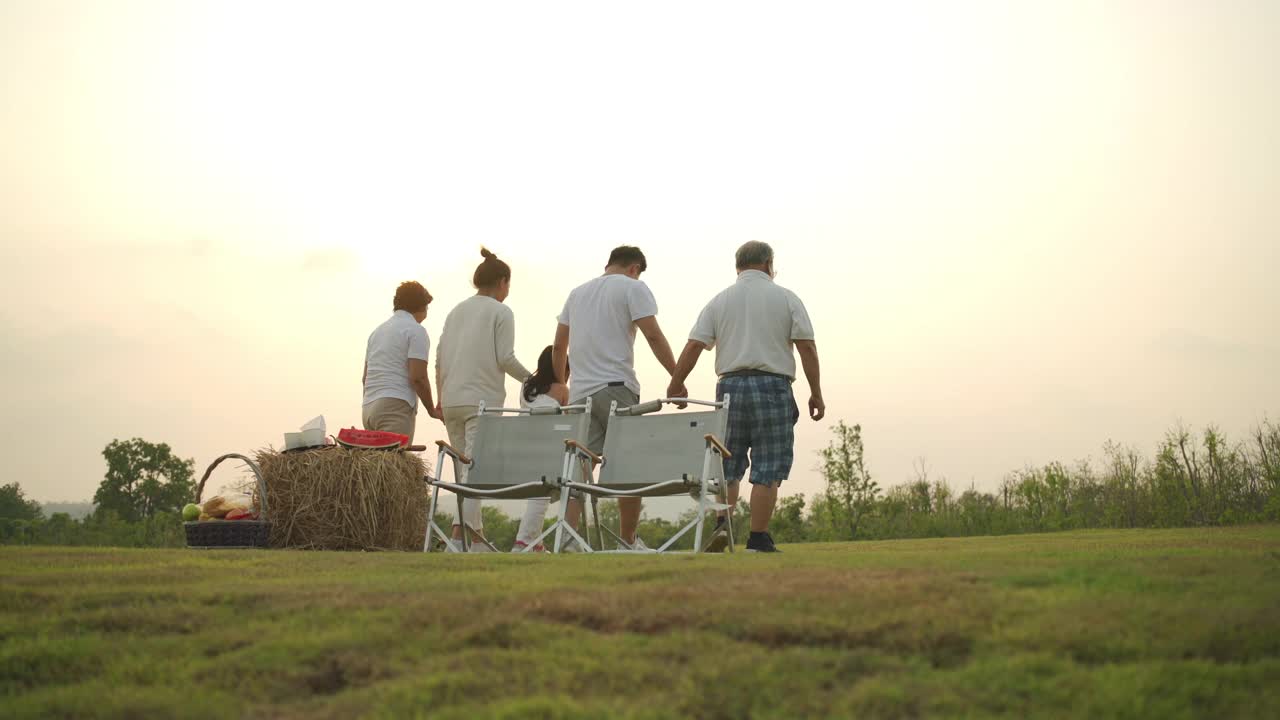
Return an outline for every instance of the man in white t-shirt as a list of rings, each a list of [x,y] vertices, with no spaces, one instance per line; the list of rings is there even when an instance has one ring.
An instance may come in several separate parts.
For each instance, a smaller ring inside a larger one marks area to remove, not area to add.
[[[430,417],[440,419],[440,413],[433,400],[428,371],[429,337],[421,324],[425,319],[432,297],[420,283],[409,281],[398,286],[393,302],[393,315],[374,330],[368,338],[365,363],[362,376],[363,394],[362,418],[365,429],[395,432],[413,438],[416,424],[417,401],[421,399]]]
[[[739,484],[750,466],[751,500],[751,529],[747,551],[777,552],[768,528],[780,485],[788,476],[794,460],[794,427],[800,415],[791,386],[797,377],[793,348],[798,351],[810,387],[809,416],[816,422],[825,415],[814,330],[805,307],[795,293],[774,283],[773,250],[766,242],[750,241],[736,252],[737,281],[710,301],[696,321],[668,388],[667,397],[687,397],[684,383],[704,349],[716,349],[717,399],[730,395],[726,442],[732,457],[724,459],[724,475],[729,484],[729,505],[736,504]],[[727,543],[723,512],[707,551],[722,551]]]
[[[553,350],[553,361],[558,381],[564,382],[568,358],[572,356],[573,372],[570,384],[570,404],[582,403],[589,396],[593,403],[587,447],[597,454],[603,451],[610,406],[614,400],[621,407],[639,403],[640,386],[634,368],[634,342],[637,328],[641,331],[655,356],[669,374],[675,370],[674,354],[656,319],[657,305],[652,292],[638,277],[648,268],[645,256],[637,246],[621,246],[612,251],[603,275],[575,288],[570,294],[560,315]],[[641,498],[620,498],[619,503],[621,539],[636,550],[644,547],[635,535],[641,509]],[[581,511],[580,501],[574,498],[567,509],[568,518],[575,526]]]

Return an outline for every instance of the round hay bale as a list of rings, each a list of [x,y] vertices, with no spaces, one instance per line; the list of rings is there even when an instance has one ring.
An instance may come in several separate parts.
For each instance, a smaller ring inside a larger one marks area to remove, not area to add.
[[[259,451],[255,458],[262,471],[269,499],[272,524],[271,547],[322,550],[421,550],[426,528],[428,493],[423,479],[430,464],[412,452],[352,449],[332,445],[322,449],[284,453],[268,449]]]

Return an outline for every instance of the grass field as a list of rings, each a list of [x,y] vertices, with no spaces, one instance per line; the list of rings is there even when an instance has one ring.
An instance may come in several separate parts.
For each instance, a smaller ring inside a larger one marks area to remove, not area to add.
[[[0,715],[11,717],[331,717],[534,718],[1043,716],[1106,717],[1280,717],[1280,526],[1209,530],[1107,531],[986,538],[785,546],[784,554],[695,557],[529,557],[227,551],[223,552],[0,547]]]

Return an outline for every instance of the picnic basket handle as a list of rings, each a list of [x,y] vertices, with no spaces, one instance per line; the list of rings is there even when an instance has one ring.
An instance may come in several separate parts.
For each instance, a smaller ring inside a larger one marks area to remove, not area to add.
[[[211,463],[198,483],[195,500],[199,504],[205,484],[215,468],[224,461],[230,459],[237,459],[242,461],[248,466],[255,476],[260,500],[260,520],[267,520],[268,513],[266,487],[262,473],[256,462],[247,456],[235,453],[230,453],[217,458]]]

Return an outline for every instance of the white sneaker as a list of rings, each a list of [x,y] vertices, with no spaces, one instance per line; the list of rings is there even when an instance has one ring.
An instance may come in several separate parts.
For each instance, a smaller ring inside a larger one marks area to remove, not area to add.
[[[638,535],[634,541],[626,549],[636,552],[651,552],[651,550]]]
[[[542,542],[530,548],[527,542],[520,540],[516,540],[512,548],[511,553],[519,554],[523,553],[527,554],[538,553],[543,553],[547,551]]]

